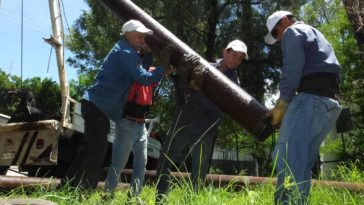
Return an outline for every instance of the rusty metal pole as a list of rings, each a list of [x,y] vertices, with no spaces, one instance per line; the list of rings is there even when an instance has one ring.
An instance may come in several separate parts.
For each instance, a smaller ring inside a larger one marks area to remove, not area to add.
[[[276,178],[266,177],[243,176],[227,175],[208,174],[206,178],[206,182],[211,183],[217,187],[224,187],[228,186],[238,190],[240,188],[249,185],[276,184]],[[46,178],[28,177],[23,177],[1,176],[0,174],[0,190],[9,190],[14,189],[20,187],[27,188],[31,188],[37,186],[44,187],[50,189],[55,189],[59,185],[60,181],[59,179]],[[356,183],[333,181],[316,180],[312,180],[313,186],[319,187],[339,189],[344,189],[349,191],[362,192],[364,191],[364,183]],[[189,173],[179,172],[171,172],[172,179],[181,180],[189,180]],[[145,174],[145,181],[156,182],[157,178],[156,175],[156,171],[147,170]],[[132,173],[132,169],[127,169],[122,171],[122,179],[126,179],[126,181],[130,181]],[[118,187],[121,188],[129,188],[128,184],[120,183]],[[103,188],[105,184],[104,182],[99,182],[98,187]]]
[[[220,72],[214,68],[204,59],[200,55],[199,67],[205,70],[201,83],[201,89],[219,108],[235,120],[258,140],[265,140],[274,130],[270,125],[268,121],[264,119],[264,115],[268,111],[264,106],[245,91],[233,83]],[[146,41],[154,51],[160,51],[165,45],[173,45],[173,53],[171,59],[171,63],[178,71],[183,54],[192,54],[199,55],[159,23],[132,2],[129,0],[99,0],[106,8],[114,13],[118,17],[123,20],[137,19],[154,31],[153,35],[147,37]]]

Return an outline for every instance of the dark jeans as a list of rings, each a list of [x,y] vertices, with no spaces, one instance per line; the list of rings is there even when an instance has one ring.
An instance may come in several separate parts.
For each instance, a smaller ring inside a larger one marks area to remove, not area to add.
[[[157,185],[156,203],[161,203],[169,190],[171,177],[170,176],[170,171],[173,165],[181,154],[182,150],[187,146],[189,149],[188,155],[191,155],[192,163],[191,178],[194,189],[197,191],[199,186],[204,180],[209,170],[213,150],[216,138],[216,134],[220,119],[212,118],[206,113],[192,106],[184,106],[173,124],[170,132],[168,135],[169,139],[164,145],[159,160],[157,171],[158,180]],[[185,160],[188,156],[183,156],[182,159]]]
[[[80,186],[85,189],[96,189],[103,167],[103,165],[107,150],[107,136],[109,132],[110,128],[110,123],[108,118],[92,103],[86,100],[81,100],[81,111],[85,122],[84,125],[84,135],[78,147],[77,153],[75,158],[68,170],[66,174],[66,180],[61,183],[66,183],[70,186],[75,187]]]

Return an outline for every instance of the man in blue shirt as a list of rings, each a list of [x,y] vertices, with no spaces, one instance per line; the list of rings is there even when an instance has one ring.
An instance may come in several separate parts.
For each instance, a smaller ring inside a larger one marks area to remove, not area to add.
[[[77,154],[74,160],[66,174],[66,178],[69,180],[69,185],[74,186],[82,185],[80,186],[87,189],[92,189],[96,188],[102,169],[107,149],[107,137],[110,127],[110,120],[118,122],[122,119],[123,113],[129,90],[133,82],[137,82],[144,85],[148,85],[158,82],[164,74],[166,69],[169,65],[169,60],[170,54],[165,53],[165,58],[161,66],[156,68],[153,72],[148,72],[148,68],[152,65],[152,60],[151,56],[141,55],[145,46],[145,39],[146,35],[152,35],[153,31],[145,27],[140,21],[134,20],[130,20],[122,26],[122,34],[121,38],[114,46],[104,60],[96,77],[96,82],[89,88],[86,91],[81,102],[81,109],[82,115],[85,121],[84,128],[84,135],[80,143]]]
[[[185,147],[189,149],[187,155],[191,155],[192,164],[191,171],[191,179],[195,190],[197,190],[200,183],[204,181],[209,169],[219,123],[224,113],[211,101],[207,98],[203,92],[190,89],[191,85],[187,81],[181,80],[177,80],[178,92],[182,92],[182,98],[177,100],[181,104],[178,110],[177,117],[173,123],[168,134],[169,139],[164,143],[163,150],[160,156],[157,172],[158,177],[156,203],[162,203],[169,188],[170,180],[170,170],[177,159],[182,153]],[[244,42],[237,40],[233,40],[223,50],[223,58],[216,63],[212,64],[217,69],[235,83],[240,84],[236,69],[243,61],[248,59],[247,48]],[[186,160],[187,156],[182,156],[182,161]]]
[[[267,113],[267,117],[271,118],[271,124],[279,129],[280,126],[279,134],[279,138],[274,151],[273,161],[276,165],[276,171],[278,176],[278,180],[275,195],[275,204],[304,204],[308,203],[311,181],[311,170],[316,160],[320,145],[328,133],[335,125],[335,123],[341,111],[341,107],[338,101],[340,74],[340,65],[330,44],[325,38],[321,32],[316,29],[297,20],[291,12],[285,11],[278,11],[269,16],[267,23],[268,33],[264,41],[269,44],[273,44],[279,41],[282,50],[283,60],[281,79],[279,85],[280,96],[276,103],[275,107]]]

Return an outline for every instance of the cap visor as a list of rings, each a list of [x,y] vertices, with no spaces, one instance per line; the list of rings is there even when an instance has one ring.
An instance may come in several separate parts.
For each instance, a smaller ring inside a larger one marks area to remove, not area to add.
[[[233,46],[225,48],[228,49],[230,48],[235,51],[244,53],[245,55],[245,60],[249,60],[247,59],[249,58],[247,53],[246,50],[242,49],[239,47],[236,46]]]
[[[149,29],[138,29],[135,31],[142,33],[144,33],[148,35],[152,35],[153,33],[153,31]]]
[[[244,52],[245,54],[245,60],[248,60],[249,58],[248,53]]]
[[[272,44],[276,43],[277,40],[270,34],[272,33],[268,33],[265,38],[265,42],[268,44],[272,45]]]

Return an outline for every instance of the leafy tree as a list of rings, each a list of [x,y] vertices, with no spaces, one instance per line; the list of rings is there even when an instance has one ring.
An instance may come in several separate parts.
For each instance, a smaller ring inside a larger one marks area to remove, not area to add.
[[[16,110],[19,105],[20,101],[20,95],[19,91],[27,90],[31,91],[34,97],[36,102],[35,107],[39,109],[49,115],[54,116],[58,116],[61,108],[61,103],[60,88],[58,84],[54,81],[50,79],[46,78],[42,80],[38,77],[35,77],[30,79],[26,79],[21,83],[22,87],[20,87],[20,77],[10,75],[5,73],[4,71],[0,70],[0,92],[2,95],[0,106],[0,112],[11,116]]]
[[[363,1],[355,0],[342,0],[343,3],[346,9],[349,19],[351,22],[352,26],[357,42],[357,44],[361,53],[361,58],[363,62],[364,60],[364,13],[363,11],[364,7],[364,3]]]
[[[9,74],[7,74],[2,70],[0,68],[0,93],[2,97],[1,96],[0,105],[0,113],[6,114],[8,115],[13,111],[15,110],[15,106],[10,104],[9,102],[12,100],[10,95],[9,94],[8,95],[9,91],[17,89],[16,88],[16,79],[12,78]],[[15,81],[15,82],[13,81],[14,79]]]

